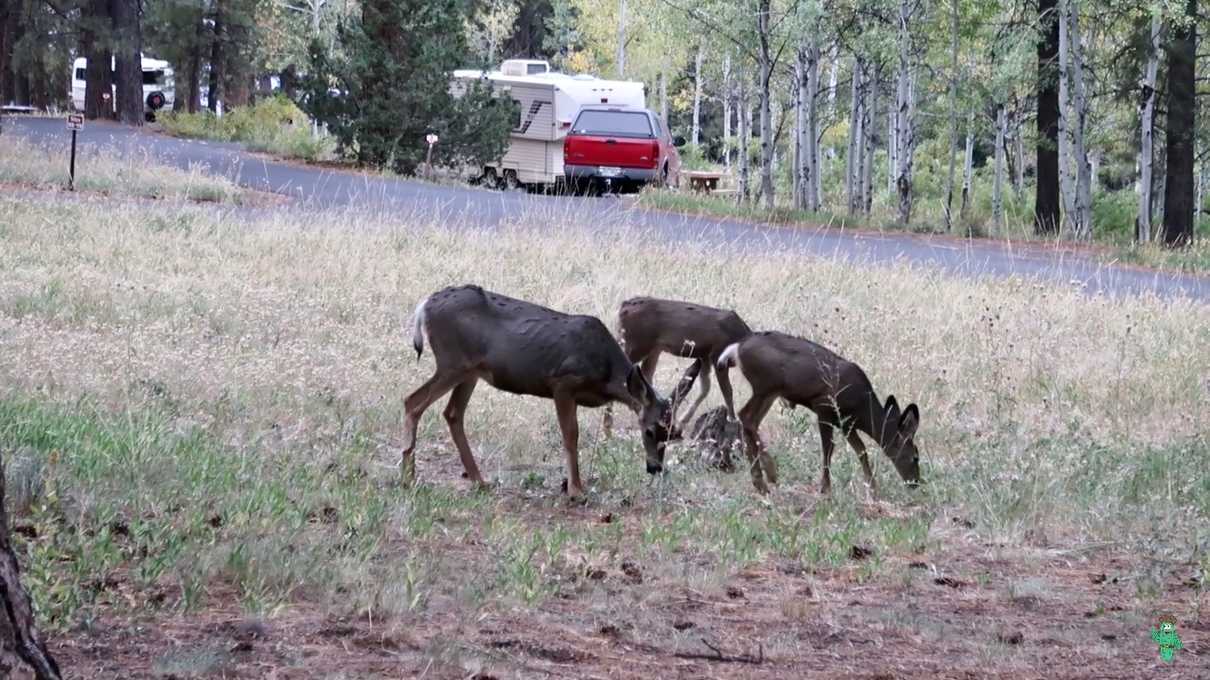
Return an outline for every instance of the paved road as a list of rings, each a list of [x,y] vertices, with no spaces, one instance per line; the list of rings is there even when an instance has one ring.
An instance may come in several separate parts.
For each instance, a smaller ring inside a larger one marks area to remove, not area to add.
[[[630,201],[613,198],[561,197],[454,187],[274,162],[244,151],[239,145],[176,139],[111,124],[88,123],[79,139],[80,153],[139,154],[177,167],[204,166],[209,172],[226,176],[247,187],[290,195],[300,199],[295,209],[318,210],[350,208],[410,215],[455,226],[491,227],[515,221],[538,221],[635,228],[667,241],[702,243],[727,247],[791,252],[877,264],[905,261],[965,276],[1018,276],[1077,286],[1092,294],[1127,295],[1152,293],[1164,297],[1187,297],[1210,302],[1210,278],[1107,265],[1089,256],[1070,252],[1060,252],[1033,244],[1006,244],[937,237],[768,226],[718,218],[685,216],[637,208]],[[23,137],[45,146],[62,146],[69,140],[62,119],[6,117],[0,143],[11,136]]]

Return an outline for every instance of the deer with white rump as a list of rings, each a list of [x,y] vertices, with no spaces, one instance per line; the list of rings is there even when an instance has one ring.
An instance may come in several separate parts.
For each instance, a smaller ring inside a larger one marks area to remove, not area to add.
[[[777,484],[777,469],[757,430],[776,398],[811,409],[818,417],[823,456],[821,492],[827,494],[831,490],[830,465],[835,431],[839,430],[858,454],[866,481],[872,490],[875,484],[866,449],[858,432],[863,432],[875,440],[891,460],[900,476],[912,487],[919,483],[919,455],[914,439],[919,423],[919,410],[914,403],[901,410],[893,395],[881,403],[866,373],[856,364],[813,342],[777,332],[760,332],[726,348],[717,363],[720,377],[736,365],[752,387],[752,397],[740,411],[739,418],[754,486],[761,493],[768,493],[766,481]]]
[[[658,395],[639,369],[627,357],[603,323],[596,317],[566,314],[469,285],[443,289],[419,303],[413,318],[413,344],[419,360],[427,337],[437,365],[433,376],[405,399],[405,443],[401,459],[401,472],[405,484],[415,480],[416,427],[426,408],[452,390],[444,415],[468,479],[477,484],[486,485],[473,458],[463,426],[464,412],[479,379],[503,391],[553,399],[567,457],[568,477],[567,494],[575,499],[584,493],[578,465],[577,406],[598,407],[617,400],[639,415],[648,474],[662,472],[666,442],[680,438],[680,431],[673,423],[670,403]]]
[[[642,371],[648,382],[652,380],[660,355],[665,352],[676,356],[695,359],[680,382],[672,403],[674,412],[700,371],[701,387],[699,395],[689,410],[680,420],[679,426],[683,431],[710,390],[710,375],[724,348],[745,338],[753,332],[736,312],[693,303],[637,296],[622,302],[618,314],[618,328],[621,344],[630,360],[641,363]],[[731,420],[736,418],[731,385],[726,372],[717,372],[720,391]],[[608,436],[611,429],[611,411],[607,406],[603,428]]]

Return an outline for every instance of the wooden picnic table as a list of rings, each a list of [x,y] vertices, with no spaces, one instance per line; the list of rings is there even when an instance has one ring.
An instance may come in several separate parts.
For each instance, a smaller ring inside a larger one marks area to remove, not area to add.
[[[706,171],[691,171],[685,174],[689,180],[691,191],[703,193],[710,193],[717,190],[720,180],[724,177],[724,173],[720,172]]]

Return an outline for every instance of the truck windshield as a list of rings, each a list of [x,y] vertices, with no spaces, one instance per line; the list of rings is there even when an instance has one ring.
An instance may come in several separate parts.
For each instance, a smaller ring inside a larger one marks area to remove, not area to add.
[[[578,134],[638,137],[652,137],[652,132],[648,116],[642,112],[586,110],[581,112],[573,127],[573,133]]]

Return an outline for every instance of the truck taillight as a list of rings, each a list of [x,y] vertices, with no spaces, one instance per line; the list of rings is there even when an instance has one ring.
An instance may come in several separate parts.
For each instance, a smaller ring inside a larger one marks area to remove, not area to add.
[[[658,140],[653,140],[651,143],[650,158],[651,156],[651,167],[657,167],[659,163],[660,147]]]

